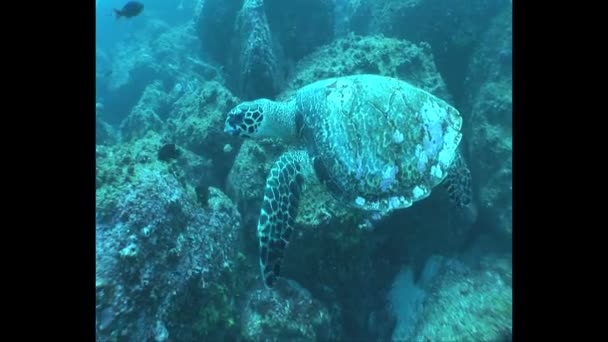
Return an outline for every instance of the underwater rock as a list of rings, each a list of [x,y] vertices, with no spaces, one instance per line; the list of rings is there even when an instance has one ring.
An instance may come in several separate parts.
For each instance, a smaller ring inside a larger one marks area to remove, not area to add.
[[[234,46],[231,44],[235,35],[235,21],[239,10],[243,5],[244,0],[204,0],[198,14],[195,18],[196,31],[201,43],[201,47],[208,58],[213,62],[225,67],[229,64],[229,60],[234,52]]]
[[[512,98],[512,62],[510,57],[512,49],[512,9],[508,8],[495,18],[470,63],[466,80],[467,96],[464,111],[467,115],[465,123],[468,134],[469,161],[477,194],[480,213],[487,225],[510,238],[512,230],[512,113],[513,109]]]
[[[243,5],[237,16],[236,23],[236,29],[239,39],[239,58],[237,75],[239,75],[239,93],[243,99],[271,98],[281,89],[281,77],[277,50],[281,47],[273,43],[273,38],[268,23],[263,0],[245,0]]]
[[[473,52],[478,46],[482,36],[486,32],[493,17],[504,8],[512,5],[506,0],[387,0],[383,1],[369,0],[351,0],[352,16],[349,22],[349,29],[358,34],[382,34],[388,37],[403,39],[417,43],[422,42],[428,43],[435,57],[435,62],[458,105],[464,95],[463,90],[463,83],[468,62]]]
[[[145,136],[148,132],[153,131],[159,133],[165,132],[166,128],[163,118],[167,114],[168,106],[167,95],[160,81],[155,81],[146,87],[138,102],[133,108],[127,117],[120,123],[120,128],[123,138],[127,141],[137,139]]]
[[[296,61],[321,45],[330,41],[333,36],[334,2],[329,0],[299,0],[290,2],[271,0],[236,0],[226,1],[208,0],[203,4],[199,15],[195,18],[197,30],[202,43],[202,49],[209,59],[225,69],[228,87],[242,99],[251,99],[263,97],[272,98],[282,91],[286,76],[291,72]]]
[[[195,187],[196,194],[200,204],[204,206],[208,205],[209,195],[209,189],[208,187],[199,185]]]
[[[96,285],[97,341],[146,341],[156,339],[187,340],[184,336],[196,336],[196,341],[201,339],[194,330],[193,324],[184,325],[189,314],[198,312],[205,301],[217,300],[218,292],[210,289],[210,284],[221,283],[225,290],[233,292],[242,291],[233,287],[234,283],[224,281],[238,262],[238,241],[240,234],[240,215],[228,197],[216,188],[209,188],[208,204],[202,207],[193,188],[184,182],[187,171],[177,164],[167,165],[154,158],[158,147],[146,139],[136,148],[132,143],[100,150],[98,154],[98,171],[106,174],[106,179],[97,190],[96,261]],[[180,159],[194,158],[191,154]]]
[[[432,93],[437,96],[451,102],[451,97],[443,80],[435,65],[433,55],[428,44],[422,43],[417,45],[407,41],[379,36],[362,36],[351,35],[335,40],[330,44],[320,47],[313,53],[299,61],[296,66],[296,72],[288,81],[287,89],[278,98],[284,98],[290,95],[296,90],[305,85],[324,78],[363,73],[370,73],[383,75],[401,79]]]
[[[426,341],[510,341],[512,337],[512,294],[511,261],[507,259],[496,259],[491,263],[505,265],[500,267],[491,267],[471,268],[456,260],[444,259],[440,265],[436,275],[425,289],[426,295],[415,324],[407,336],[393,335],[394,339],[399,340]]]
[[[246,341],[341,341],[341,327],[339,323],[339,311],[335,309],[329,309],[322,303],[311,296],[309,292],[294,281],[281,279],[276,285],[272,292],[264,288],[255,290],[248,294],[241,325],[241,334]]]
[[[320,46],[329,43],[334,38],[335,2],[331,0],[293,0],[289,1],[279,0],[264,0],[264,5],[270,29],[275,40],[280,44],[286,61],[296,61],[313,51]]]
[[[119,138],[118,133],[115,128],[103,120],[98,113],[95,120],[95,137],[96,145],[112,145],[118,142]]]
[[[137,180],[138,175],[142,170],[152,168],[162,168],[171,173],[182,184],[187,184],[193,187],[210,185],[213,173],[210,160],[195,154],[184,148],[180,148],[180,158],[170,163],[161,162],[158,158],[158,150],[167,143],[166,139],[154,132],[149,132],[145,137],[134,141],[122,143],[110,146],[96,145],[96,181],[97,213],[104,220],[111,219],[113,214],[110,209],[116,206],[115,202],[130,184]]]
[[[181,81],[198,77],[209,80],[221,77],[219,72],[212,66],[200,60],[197,37],[193,27],[190,23],[182,25],[170,26],[161,20],[151,18],[143,22],[144,27],[127,36],[118,42],[110,55],[97,65],[104,76],[96,79],[96,93],[103,98],[106,111],[109,115],[104,119],[111,124],[119,124],[137,103],[148,86],[156,82],[161,82],[164,93]],[[172,101],[171,97],[167,97],[168,105]]]
[[[224,133],[223,129],[226,112],[240,101],[227,88],[217,81],[206,81],[191,79],[184,88],[181,94],[174,102],[167,120],[167,124],[176,144],[213,162],[213,166],[209,171],[213,174],[211,183],[218,187],[223,185],[242,141]],[[225,152],[224,147],[227,143],[235,147],[232,152]]]

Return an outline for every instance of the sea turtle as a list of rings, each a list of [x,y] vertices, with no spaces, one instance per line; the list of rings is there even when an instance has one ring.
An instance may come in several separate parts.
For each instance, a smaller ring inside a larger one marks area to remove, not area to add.
[[[294,147],[281,155],[271,168],[266,183],[257,229],[260,251],[260,263],[264,284],[271,288],[279,275],[284,252],[294,228],[303,182],[316,177],[336,199],[349,206],[385,214],[395,209],[406,208],[428,196],[433,188],[445,181],[451,198],[460,207],[466,206],[471,202],[469,172],[459,151],[462,119],[458,111],[443,100],[402,80],[378,75],[360,74],[320,80],[298,89],[290,99],[282,102],[260,99],[240,103],[228,112],[224,131],[233,135],[251,138],[278,137],[290,142]]]

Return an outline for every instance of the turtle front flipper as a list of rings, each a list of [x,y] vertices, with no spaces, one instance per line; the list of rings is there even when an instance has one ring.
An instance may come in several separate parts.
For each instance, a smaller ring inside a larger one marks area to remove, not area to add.
[[[445,180],[444,179],[444,184],[451,202],[454,207],[466,216],[467,220],[472,223],[476,221],[477,217],[477,210],[473,200],[472,178],[470,170],[464,158],[460,152],[458,152],[451,167]]]
[[[294,229],[302,187],[304,180],[305,171],[309,166],[308,154],[304,151],[291,151],[283,154],[273,165],[267,178],[262,207],[257,227],[260,249],[260,263],[264,284],[268,287],[273,287],[279,274],[285,250]]]

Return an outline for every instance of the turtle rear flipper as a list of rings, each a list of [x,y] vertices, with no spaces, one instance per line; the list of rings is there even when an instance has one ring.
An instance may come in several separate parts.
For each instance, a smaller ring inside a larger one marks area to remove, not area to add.
[[[267,178],[263,202],[257,229],[260,248],[260,263],[264,284],[269,288],[273,286],[280,273],[280,269],[285,250],[295,226],[295,220],[297,215],[304,176],[303,170],[309,165],[308,154],[304,151],[285,152],[274,164]]]
[[[470,170],[461,153],[457,153],[453,163],[444,182],[444,184],[451,202],[454,207],[471,223],[475,222],[477,218],[477,210],[473,200],[472,179]]]

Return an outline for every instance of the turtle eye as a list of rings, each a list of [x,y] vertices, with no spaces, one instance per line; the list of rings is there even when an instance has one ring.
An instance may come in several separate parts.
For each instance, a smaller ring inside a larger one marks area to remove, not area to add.
[[[235,109],[229,113],[225,122],[225,126],[224,131],[234,136],[239,135],[239,130],[242,130],[244,114],[241,110]]]
[[[230,125],[235,126],[240,124],[243,122],[244,114],[241,112],[237,112],[239,113],[232,114],[229,119],[228,122]]]

